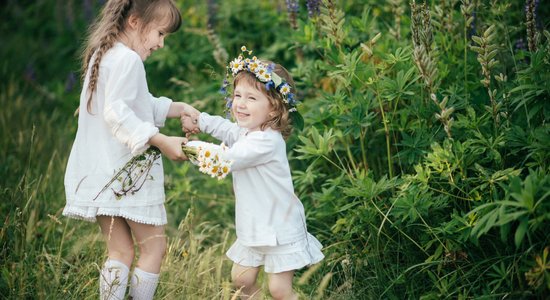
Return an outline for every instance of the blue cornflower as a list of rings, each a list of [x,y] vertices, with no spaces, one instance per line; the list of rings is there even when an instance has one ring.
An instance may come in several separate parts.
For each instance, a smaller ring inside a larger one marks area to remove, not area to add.
[[[273,81],[274,80],[271,80],[265,84],[266,90],[269,91],[270,89],[275,87],[275,85]]]

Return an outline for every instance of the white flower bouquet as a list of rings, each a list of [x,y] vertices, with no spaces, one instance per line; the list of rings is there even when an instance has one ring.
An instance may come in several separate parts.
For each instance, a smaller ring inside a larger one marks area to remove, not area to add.
[[[190,141],[185,145],[183,146],[184,152],[190,160],[193,163],[199,167],[199,171],[219,180],[225,178],[229,172],[231,167],[232,161],[224,159],[224,153],[227,149],[224,144],[218,145],[210,143],[198,141]]]
[[[150,171],[155,162],[160,156],[160,150],[155,147],[151,147],[143,153],[130,159],[109,181],[96,196],[94,200],[102,193],[110,187],[117,199],[129,194],[134,194],[141,189],[146,180],[153,180],[152,176],[150,175]],[[182,150],[192,163],[199,167],[199,171],[219,180],[225,178],[230,171],[232,161],[224,159],[224,152],[227,148],[223,145],[218,145],[200,141],[190,141],[182,146]],[[110,186],[116,181],[120,182],[121,186],[118,190]]]

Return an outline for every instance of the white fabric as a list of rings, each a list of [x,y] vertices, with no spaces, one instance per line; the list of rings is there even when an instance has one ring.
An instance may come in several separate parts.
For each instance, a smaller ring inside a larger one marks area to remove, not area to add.
[[[118,201],[110,188],[99,194],[102,189],[119,169],[135,155],[140,154],[148,148],[148,140],[160,131],[157,127],[163,126],[172,101],[166,97],[156,98],[149,93],[143,63],[138,54],[121,43],[117,43],[114,47],[107,51],[101,60],[96,91],[93,93],[91,113],[87,109],[88,95],[89,69],[84,82],[80,100],[78,128],[66,168],[65,185],[67,204],[63,214],[70,217],[92,219],[94,209],[100,210],[104,208],[118,208],[119,212],[115,215],[125,216],[125,207],[142,207],[163,205],[165,199],[162,160],[158,158],[150,172],[152,180],[147,180],[138,192],[132,195],[127,195]],[[149,223],[147,214],[143,213],[136,217],[140,222]],[[112,184],[113,189],[119,189],[121,183],[117,181]],[[77,212],[86,211],[84,216]],[[159,214],[152,217],[158,218]]]
[[[309,233],[306,238],[289,244],[276,246],[266,246],[248,247],[244,245],[238,240],[230,247],[226,254],[233,262],[242,266],[251,267],[258,267],[263,265],[266,273],[278,273],[293,270],[297,270],[303,267],[314,264],[321,261],[324,257],[321,251],[322,246],[318,240]]]
[[[307,232],[303,205],[295,195],[288,160],[286,154],[286,144],[280,132],[270,129],[259,131],[249,132],[236,124],[218,116],[211,116],[202,112],[198,120],[201,131],[208,133],[225,143],[229,148],[226,152],[224,158],[234,160],[231,169],[233,180],[233,186],[236,199],[235,213],[236,217],[236,232],[239,242],[246,246],[273,246],[292,243],[306,238]]]
[[[98,215],[107,216],[113,216],[122,217],[129,220],[140,223],[158,226],[167,224],[167,218],[165,206],[162,204],[154,205],[143,207],[109,207],[75,206],[67,204],[64,209],[63,214],[73,218],[91,222],[95,222]]]
[[[133,300],[149,300],[153,299],[158,283],[159,278],[159,274],[155,274],[144,271],[138,268],[135,268],[131,279],[130,294]]]
[[[117,260],[108,259],[105,263],[103,268],[100,273],[100,300],[121,300],[125,299],[125,295],[128,284],[128,280],[129,268],[123,263]]]

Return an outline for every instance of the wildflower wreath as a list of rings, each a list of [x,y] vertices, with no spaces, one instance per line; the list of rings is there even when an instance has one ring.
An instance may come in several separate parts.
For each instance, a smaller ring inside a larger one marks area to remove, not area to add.
[[[242,46],[240,55],[229,63],[226,69],[226,74],[220,91],[225,97],[227,114],[229,115],[232,105],[232,99],[228,93],[229,79],[229,73],[234,77],[243,70],[254,74],[259,81],[265,84],[266,91],[267,90],[275,89],[281,96],[288,109],[294,127],[302,129],[304,123],[303,118],[297,110],[298,101],[296,99],[296,95],[291,91],[292,87],[281,77],[275,72],[274,73],[275,63],[267,64],[258,59],[257,56],[249,57],[254,52],[246,48],[246,46]]]

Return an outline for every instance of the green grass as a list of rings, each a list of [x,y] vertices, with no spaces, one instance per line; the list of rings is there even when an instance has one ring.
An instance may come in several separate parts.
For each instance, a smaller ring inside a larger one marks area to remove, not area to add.
[[[62,217],[61,213],[65,203],[63,180],[66,163],[76,128],[76,118],[55,107],[55,100],[40,97],[36,90],[21,83],[5,83],[0,90],[0,131],[1,135],[0,150],[4,159],[0,168],[1,187],[0,191],[2,219],[0,259],[0,296],[9,299],[97,299],[99,267],[106,258],[105,245],[97,224]],[[168,251],[162,267],[160,284],[155,299],[232,299],[236,293],[230,282],[231,263],[224,255],[234,239],[232,202],[230,182],[218,182],[201,175],[187,164],[177,165],[167,162],[167,208],[170,220],[167,226],[168,242]],[[259,279],[267,292],[264,275]],[[308,290],[307,285],[301,286]]]

